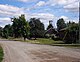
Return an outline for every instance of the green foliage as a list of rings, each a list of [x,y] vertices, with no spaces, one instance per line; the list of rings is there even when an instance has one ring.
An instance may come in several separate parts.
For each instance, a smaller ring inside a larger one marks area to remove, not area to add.
[[[14,18],[13,21],[12,28],[13,26],[13,32],[15,37],[24,37],[24,38],[28,37],[30,33],[29,32],[30,28],[29,24],[26,20],[24,15],[22,15],[18,18]]]
[[[57,30],[60,31],[62,31],[58,34],[60,39],[61,39],[66,43],[77,43],[77,42],[79,38],[79,24],[74,22],[70,22],[70,21],[67,23],[65,23],[63,19],[59,19],[57,22]]]
[[[30,35],[30,37],[34,37],[36,39],[37,36],[39,38],[44,37],[45,29],[44,28],[44,24],[39,20],[41,19],[32,18],[31,17],[30,22],[27,22],[25,18],[25,15],[22,15],[17,18],[14,17],[12,21],[13,22],[12,25],[8,24],[7,26],[6,24],[4,28],[0,27],[0,37],[5,37],[6,38],[13,37],[17,38],[24,37],[24,41],[26,37],[27,39]],[[79,39],[79,24],[77,23],[72,22],[66,23],[65,22],[63,18],[62,18],[58,20],[57,23],[57,30],[59,31],[55,33],[58,38],[58,39],[62,39],[63,40],[64,38],[65,43],[77,43],[77,42]],[[49,21],[49,26],[48,24],[47,30],[50,28],[54,28],[52,24],[50,22],[52,21]],[[63,34],[59,33],[62,29],[62,31],[65,31],[65,32],[63,32],[61,33]],[[66,31],[67,33],[66,32],[66,36],[65,33]],[[53,33],[49,34],[52,35],[52,34]],[[53,38],[54,40],[54,37]]]
[[[68,24],[67,22],[67,27],[65,28],[66,34],[67,32],[66,37],[65,34],[64,35],[65,37],[64,40],[65,43],[77,43],[77,42],[79,38],[79,27],[78,23],[70,22]]]
[[[56,40],[57,36],[56,35],[57,31],[56,30],[53,26],[52,23],[52,19],[51,21],[50,19],[49,24],[45,33],[45,37],[48,38],[52,38],[50,39]]]
[[[60,44],[64,42],[60,41],[55,41],[51,39],[42,38],[38,38],[37,41],[41,44],[45,44],[49,45],[56,44]]]
[[[2,47],[0,47],[0,62],[2,62],[3,58],[3,54],[4,56],[3,52]]]
[[[66,26],[65,22],[63,18],[62,18],[58,20],[57,23],[57,29],[58,31],[66,27]]]
[[[2,37],[2,32],[3,28],[1,26],[0,28],[0,37]]]
[[[30,43],[41,44],[49,45],[58,44],[63,44],[65,42],[59,41],[55,41],[51,39],[43,38],[38,38],[35,40],[25,40]]]
[[[0,28],[0,36],[1,36],[5,38],[12,37],[18,38],[19,37],[24,37],[24,39],[30,35],[30,28],[29,24],[26,20],[24,15],[22,15],[17,18],[14,17],[12,20],[13,24],[12,22],[12,25],[8,24],[7,26],[6,24],[4,28]]]
[[[73,31],[79,30],[79,25],[77,23],[73,22],[68,24],[68,29],[71,33]]]
[[[47,28],[47,30],[54,27],[53,26],[52,24],[51,24],[49,24]]]
[[[6,24],[2,31],[2,36],[6,38],[9,38],[7,37],[12,36],[12,28],[10,24],[7,25]]]
[[[31,37],[43,37],[44,35],[44,24],[40,22],[40,19],[32,18],[31,17],[29,24],[31,28],[30,31]]]

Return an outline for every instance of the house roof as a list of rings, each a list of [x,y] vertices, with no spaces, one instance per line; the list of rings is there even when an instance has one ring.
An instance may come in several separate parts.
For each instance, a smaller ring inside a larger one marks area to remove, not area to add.
[[[50,28],[47,30],[46,30],[45,34],[56,34],[58,31],[54,28],[50,27],[52,28]]]

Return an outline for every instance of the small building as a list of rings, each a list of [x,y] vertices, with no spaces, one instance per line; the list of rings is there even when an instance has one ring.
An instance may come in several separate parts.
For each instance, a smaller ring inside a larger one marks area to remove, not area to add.
[[[52,28],[50,28],[47,30],[46,31],[44,35],[46,37],[51,38],[54,37],[52,38],[57,38],[56,34],[59,32],[54,28],[50,27]]]

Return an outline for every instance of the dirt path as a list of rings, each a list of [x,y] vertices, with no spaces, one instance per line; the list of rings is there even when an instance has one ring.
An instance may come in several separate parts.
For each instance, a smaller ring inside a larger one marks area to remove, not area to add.
[[[4,50],[4,58],[3,62],[80,62],[80,50],[78,49],[79,50],[74,49],[76,50],[72,49],[63,47],[52,46],[46,45],[42,45],[30,44],[23,42],[9,41],[0,41],[0,43],[2,46]]]

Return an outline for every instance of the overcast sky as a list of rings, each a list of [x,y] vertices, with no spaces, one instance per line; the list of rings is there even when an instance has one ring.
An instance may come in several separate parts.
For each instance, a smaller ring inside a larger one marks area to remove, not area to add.
[[[4,27],[6,24],[11,24],[10,18],[13,17],[17,17],[22,14],[25,14],[26,18],[26,20],[28,20],[33,17],[40,18],[41,19],[41,23],[42,21],[45,25],[46,28],[49,22],[49,20],[53,20],[53,26],[56,27],[56,23],[59,18],[64,18],[65,22],[71,21],[78,22],[79,16],[79,0],[0,0],[0,26]]]

